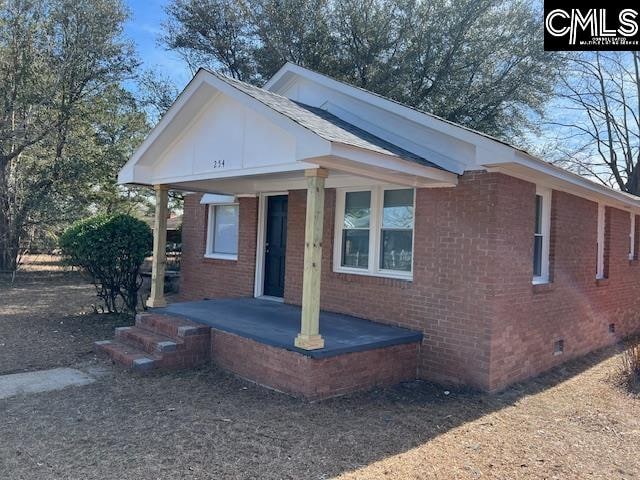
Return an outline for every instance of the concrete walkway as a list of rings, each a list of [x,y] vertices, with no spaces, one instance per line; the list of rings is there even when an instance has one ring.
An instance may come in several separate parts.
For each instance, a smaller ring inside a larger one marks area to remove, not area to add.
[[[39,393],[44,392],[63,389],[69,386],[81,386],[93,383],[96,380],[91,376],[77,369],[65,368],[54,369],[23,373],[6,375],[0,376],[0,399],[8,398],[16,395],[23,394]]]

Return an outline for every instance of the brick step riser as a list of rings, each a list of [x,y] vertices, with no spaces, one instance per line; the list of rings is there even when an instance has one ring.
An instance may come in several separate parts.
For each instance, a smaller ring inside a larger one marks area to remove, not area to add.
[[[116,340],[137,349],[139,349],[156,357],[157,368],[185,368],[206,363],[209,358],[209,338],[193,338],[188,347],[184,344],[180,344],[180,348],[174,351],[159,351],[155,347],[147,347],[132,339],[137,338],[130,335],[121,334],[119,330],[116,334]]]
[[[153,339],[145,338],[142,332],[138,332],[132,328],[122,328],[116,329],[115,336],[116,339],[151,354],[164,354],[182,351],[185,347],[184,343],[176,339],[169,339],[166,341],[171,341],[175,343],[175,346],[161,344],[157,341]],[[152,332],[156,334],[160,332]]]
[[[136,317],[136,321],[135,325],[139,328],[177,339],[181,339],[191,336],[208,335],[209,328],[204,326],[186,326],[175,323],[170,317],[163,317],[159,315],[147,314],[139,315]]]
[[[109,358],[115,363],[120,365],[125,368],[141,372],[146,372],[158,367],[159,365],[159,358],[150,358],[134,353],[127,353],[120,350],[117,345],[111,342],[102,345],[100,341],[94,344],[94,351]]]
[[[157,369],[172,370],[189,368],[205,364],[210,360],[210,328],[178,317],[166,316],[158,314],[143,314],[136,317],[136,326],[116,329],[114,341],[96,342],[95,350],[107,355],[113,361],[125,367],[141,373]]]

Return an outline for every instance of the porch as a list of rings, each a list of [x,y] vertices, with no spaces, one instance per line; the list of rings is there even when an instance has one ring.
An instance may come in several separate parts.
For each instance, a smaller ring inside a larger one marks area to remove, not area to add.
[[[253,382],[306,400],[317,400],[376,387],[388,386],[416,379],[418,356],[422,335],[418,332],[344,315],[320,311],[320,333],[325,341],[323,347],[311,350],[298,347],[294,343],[299,333],[301,308],[273,301],[249,298],[174,303],[137,316],[135,326],[117,328],[114,340],[95,342],[96,350],[109,356],[113,362],[142,373],[158,369],[178,369],[189,368],[210,362],[228,371]]]
[[[253,298],[240,299],[223,299],[173,303],[164,308],[154,309],[154,313],[180,316],[220,331],[236,335],[269,346],[287,350],[314,358],[323,358],[405,344],[419,342],[422,338],[422,333],[394,326],[382,324],[346,315],[320,311],[320,333],[324,339],[324,348],[312,350],[302,349],[295,346],[294,341],[299,332],[300,327],[301,307],[273,301]]]
[[[359,250],[345,259],[353,274],[363,274],[364,259],[354,266],[352,258],[371,258],[369,270],[398,279],[411,280],[415,188],[444,188],[456,186],[458,169],[448,170],[431,159],[445,160],[445,155],[427,149],[418,154],[406,149],[404,140],[393,144],[389,135],[377,136],[330,112],[204,70],[199,73],[119,174],[119,183],[154,186],[156,201],[151,292],[146,304],[155,316],[177,317],[211,327],[210,359],[231,371],[262,384],[306,398],[319,398],[415,378],[421,334],[321,310],[322,264],[329,258],[338,258],[325,237],[325,191],[338,188],[346,198],[346,188],[374,190],[360,203],[348,207],[370,229],[381,229],[386,190],[405,190],[398,195],[389,195],[387,208],[402,212],[402,220],[389,223],[403,231],[388,237],[388,252],[381,250],[379,234],[349,240],[349,249]],[[166,256],[165,233],[169,190],[188,192],[201,204],[186,220],[184,251],[189,259],[181,288],[187,284],[190,299],[253,295],[285,298],[285,281],[299,289],[299,307],[257,300],[200,302],[167,306],[164,291]],[[305,190],[304,214],[289,220],[288,195],[297,190]],[[295,238],[287,239],[289,224],[295,228]]]

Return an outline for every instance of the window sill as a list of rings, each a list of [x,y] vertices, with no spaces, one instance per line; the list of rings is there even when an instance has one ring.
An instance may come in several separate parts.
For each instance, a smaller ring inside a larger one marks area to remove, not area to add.
[[[538,282],[534,281],[532,284],[532,290],[534,294],[540,294],[550,292],[554,290],[554,284],[548,281],[543,281],[545,282],[540,281]]]
[[[607,278],[597,278],[596,281],[596,286],[600,287],[601,286],[605,286],[609,285],[609,279]]]
[[[351,274],[360,276],[382,278],[386,278],[411,282],[413,281],[413,274],[397,274],[390,272],[372,272],[363,270],[343,268],[335,268],[334,266],[333,272],[339,274]]]
[[[237,255],[229,254],[218,254],[214,253],[212,254],[205,254],[204,257],[206,259],[225,260],[230,261],[237,261],[238,258]]]

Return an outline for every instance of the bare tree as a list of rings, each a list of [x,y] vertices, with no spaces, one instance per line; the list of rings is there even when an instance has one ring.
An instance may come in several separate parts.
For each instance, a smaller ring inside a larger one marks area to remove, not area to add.
[[[579,173],[586,175],[603,184],[636,195],[640,195],[640,77],[640,52],[590,52],[570,58],[568,69],[562,78],[555,118],[551,123],[559,140],[560,152],[557,162]]]

